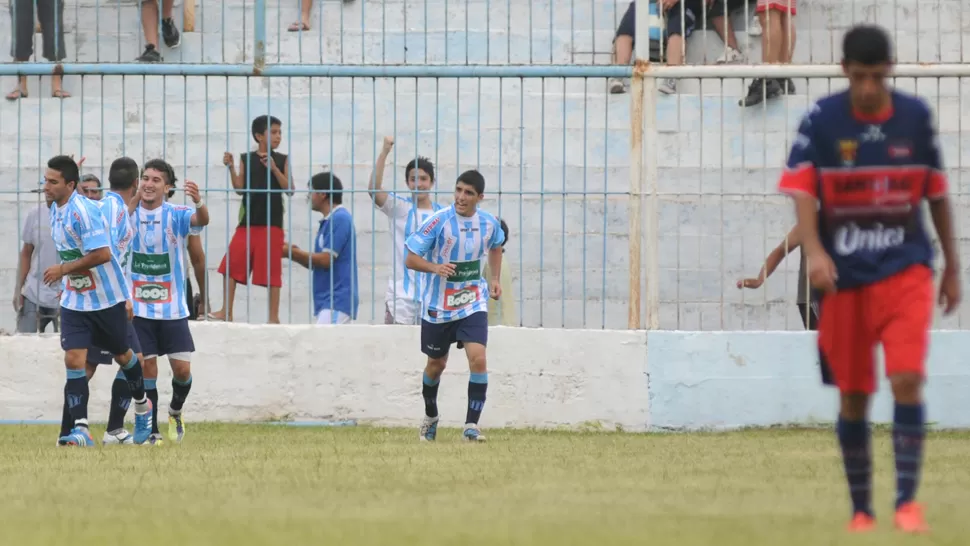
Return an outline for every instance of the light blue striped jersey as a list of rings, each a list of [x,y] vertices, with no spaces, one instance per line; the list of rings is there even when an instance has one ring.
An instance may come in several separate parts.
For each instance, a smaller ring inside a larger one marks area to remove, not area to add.
[[[192,232],[191,219],[195,209],[165,202],[156,209],[148,210],[139,206],[132,215],[136,230],[132,248],[131,270],[133,285],[133,305],[134,315],[142,318],[158,320],[174,320],[187,318],[189,314],[185,283],[187,274],[186,261],[186,239]]]
[[[88,270],[78,271],[64,277],[62,281],[61,307],[75,311],[97,311],[112,307],[128,299],[128,281],[112,243],[109,223],[99,204],[74,192],[62,208],[53,203],[50,209],[50,220],[52,237],[61,262],[68,263],[78,260],[96,250],[103,248],[112,249],[110,261]]]
[[[497,219],[489,213],[479,209],[472,217],[461,217],[452,205],[437,212],[427,219],[406,241],[408,250],[435,264],[451,263],[455,265],[456,272],[446,279],[437,275],[427,275],[423,295],[423,319],[433,323],[445,323],[464,318],[476,312],[487,311],[489,292],[487,283],[482,276],[483,260],[487,260],[489,250],[500,247],[504,241],[504,234]]]
[[[100,201],[95,201],[100,207],[108,223],[112,250],[124,270],[128,284],[127,293],[130,298],[131,292],[130,260],[131,252],[131,243],[135,232],[133,222],[128,211],[128,207],[123,198],[115,192],[108,190]]]
[[[427,274],[411,270],[405,266],[406,248],[405,242],[420,225],[435,212],[444,208],[441,204],[432,202],[432,209],[418,209],[414,200],[391,191],[383,206],[378,208],[388,217],[391,242],[394,249],[391,275],[389,276],[386,300],[389,304],[394,299],[405,299],[417,302],[422,301],[422,289],[427,281]]]

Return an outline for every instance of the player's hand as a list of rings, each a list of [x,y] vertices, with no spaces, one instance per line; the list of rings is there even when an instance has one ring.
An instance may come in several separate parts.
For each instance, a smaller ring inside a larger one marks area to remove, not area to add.
[[[51,266],[45,270],[43,279],[46,285],[52,285],[60,281],[63,277],[61,264],[56,264]]]
[[[434,267],[432,272],[436,275],[446,278],[451,276],[455,274],[456,268],[455,264],[448,263],[443,264],[436,264]]]
[[[390,136],[385,136],[383,139],[383,146],[382,151],[386,154],[390,152],[394,144],[394,138]]]
[[[492,279],[489,286],[490,296],[492,299],[499,300],[502,294],[501,284],[498,280]]]
[[[955,267],[947,266],[944,270],[940,285],[938,298],[939,304],[944,308],[943,315],[950,315],[958,306],[962,298],[959,273]]]
[[[824,250],[820,250],[815,253],[808,255],[807,258],[809,266],[809,279],[812,286],[824,292],[832,292],[836,290],[836,282],[838,277],[836,267],[830,256]]]
[[[130,300],[126,300],[125,304],[127,316],[129,321],[133,320],[133,305],[131,301]]]
[[[737,281],[736,285],[738,289],[747,288],[752,289],[756,289],[762,286],[764,279],[760,277],[758,278],[749,278],[741,279]]]
[[[79,160],[75,162],[79,168],[83,165],[86,160],[86,156],[81,156],[83,157]],[[73,161],[74,157],[74,154],[72,154],[69,156]]]
[[[282,253],[284,258],[289,258],[292,252],[292,250],[298,248],[296,246],[286,242],[284,242],[282,248]]]
[[[185,187],[184,192],[190,197],[194,203],[198,204],[201,200],[201,195],[197,184],[193,181],[187,180],[185,183]]]
[[[13,307],[16,313],[19,313],[23,307],[24,303],[24,296],[18,293],[14,295],[13,302]]]
[[[233,154],[228,151],[224,153],[223,158],[223,162],[224,166],[231,168],[233,167]]]

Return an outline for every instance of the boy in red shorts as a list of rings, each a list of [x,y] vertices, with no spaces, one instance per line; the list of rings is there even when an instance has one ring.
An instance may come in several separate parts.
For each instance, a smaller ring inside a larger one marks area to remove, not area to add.
[[[924,100],[886,87],[893,63],[888,35],[876,26],[856,26],[844,37],[842,66],[849,83],[849,90],[820,99],[802,120],[779,189],[794,196],[802,245],[807,257],[811,284],[824,292],[819,321],[818,344],[841,395],[837,430],[853,508],[850,531],[869,531],[876,525],[871,504],[871,453],[868,420],[869,399],[876,387],[874,347],[881,342],[895,402],[893,432],[897,486],[895,526],[903,532],[927,532],[922,507],[915,502],[925,438],[925,419],[922,390],[934,301],[931,242],[923,227],[921,201],[928,200],[945,259],[939,299],[949,314],[960,302],[959,266],[944,175],[932,115]]]
[[[231,152],[224,153],[223,163],[229,169],[233,187],[243,198],[239,223],[230,242],[228,251],[217,271],[224,276],[224,308],[209,315],[212,320],[233,320],[233,307],[236,284],[247,284],[251,273],[253,285],[269,287],[269,323],[279,323],[280,290],[282,285],[282,249],[285,238],[283,228],[284,216],[283,193],[293,194],[287,155],[276,152],[282,140],[281,121],[276,117],[266,115],[255,118],[252,123],[251,132],[258,145],[258,151],[240,155],[238,171],[234,165]]]

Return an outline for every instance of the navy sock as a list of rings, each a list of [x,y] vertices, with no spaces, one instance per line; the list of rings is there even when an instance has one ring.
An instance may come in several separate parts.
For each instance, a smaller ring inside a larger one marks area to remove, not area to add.
[[[157,421],[158,411],[157,412],[158,402],[158,392],[156,386],[156,379],[144,379],[146,398],[151,401],[153,409],[152,416],[152,433],[155,434],[159,433]]]
[[[172,399],[169,407],[171,411],[180,412],[189,393],[192,385],[192,379],[191,374],[185,382],[181,382],[173,377],[172,383],[173,391]]]
[[[924,415],[924,408],[922,404],[912,405],[906,405],[896,404],[894,410],[894,423],[892,433],[895,457],[895,463],[897,478],[897,497],[896,504],[897,508],[906,503],[914,500],[920,476],[923,448],[925,436]]]
[[[73,420],[68,405],[67,386],[65,383],[64,391],[62,421],[59,437],[67,436],[73,428]]]
[[[872,516],[871,501],[871,465],[870,434],[867,421],[848,421],[840,416],[837,425],[837,432],[842,451],[844,466],[854,513],[862,512]]]
[[[138,359],[136,354],[132,353],[131,359],[128,364],[122,367],[122,371],[129,385],[131,396],[135,401],[144,401],[146,394],[146,388],[144,383],[142,367]]]
[[[471,373],[468,388],[468,408],[466,416],[466,423],[473,423],[477,424],[479,420],[486,401],[486,394],[488,383],[488,375],[486,371],[485,373]]]
[[[423,377],[422,393],[425,405],[425,412],[427,417],[438,417],[437,399],[440,379],[432,379],[425,373]]]
[[[126,414],[130,406],[131,400],[130,388],[126,377],[123,372],[119,370],[112,385],[111,398],[107,428],[107,431],[111,432],[123,428]]]
[[[87,427],[87,409],[89,394],[89,389],[87,380],[85,370],[69,370],[67,372],[67,380],[65,388],[65,393],[69,412],[73,422],[72,427],[77,426]]]

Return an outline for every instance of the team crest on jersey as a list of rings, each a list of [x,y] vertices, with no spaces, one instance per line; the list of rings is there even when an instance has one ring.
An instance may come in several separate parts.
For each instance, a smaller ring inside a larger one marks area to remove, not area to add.
[[[858,142],[853,139],[848,140],[840,140],[838,143],[840,156],[843,166],[850,167],[854,165],[856,160],[858,146]]]

